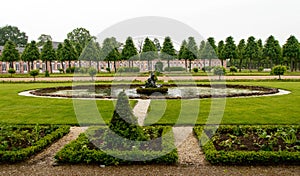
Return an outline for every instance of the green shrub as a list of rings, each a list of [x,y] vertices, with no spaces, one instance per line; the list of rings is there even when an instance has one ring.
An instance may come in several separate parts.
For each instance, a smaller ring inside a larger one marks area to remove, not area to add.
[[[66,69],[66,73],[74,73],[75,71],[75,67],[69,67]]]
[[[200,72],[199,71],[199,69],[197,68],[193,68],[193,71],[196,73]]]
[[[202,68],[202,71],[205,72],[212,72],[210,71],[214,68],[211,66],[206,66]]]
[[[255,151],[251,151],[235,150],[231,151],[219,150],[216,149],[213,143],[214,136],[210,141],[206,130],[204,133],[203,126],[194,126],[194,131],[198,138],[202,147],[203,151],[205,154],[206,160],[213,164],[241,165],[262,165],[285,164],[300,164],[300,151],[294,152],[290,152],[286,150],[272,151],[261,151],[263,150]],[[288,127],[272,126],[220,126],[217,131],[217,133],[227,134],[231,139],[236,136],[240,136],[247,135],[247,132],[252,131],[260,132],[260,130],[267,131],[275,136],[280,139],[280,136],[276,136],[279,135],[274,133],[280,133],[279,129],[286,128]],[[207,144],[200,141],[205,141],[209,140]],[[300,127],[295,127],[296,129],[300,129]],[[267,134],[266,136],[268,139],[269,137]],[[225,140],[228,141],[230,142],[230,140]]]
[[[34,77],[34,81],[35,81],[35,77],[39,75],[39,70],[31,70],[29,73],[30,75]]]
[[[91,67],[91,68],[88,69],[88,73],[91,77],[93,81],[94,80],[94,76],[97,74],[97,70],[96,69]]]
[[[164,94],[168,92],[168,88],[164,87],[152,88],[142,88],[140,87],[136,89],[137,93],[139,94],[150,95],[156,92],[159,93]]]
[[[264,69],[265,68],[261,66],[258,68],[258,72],[262,72]]]
[[[232,73],[236,73],[238,70],[235,66],[231,66],[230,69],[231,74]]]
[[[8,71],[9,74],[10,72],[11,76],[11,77],[13,76],[11,75],[16,73],[16,70],[12,68],[11,67]]]
[[[226,74],[226,69],[222,66],[216,66],[218,67],[214,67],[214,75],[218,75],[219,77],[219,81],[221,78],[221,76]]]
[[[164,71],[169,71],[170,68],[170,71],[185,71],[185,68],[183,67],[170,67],[168,70],[167,66]]]
[[[61,67],[60,69],[58,69],[60,73],[60,74],[65,72],[64,71]]]
[[[138,125],[138,121],[137,117],[134,116],[130,106],[128,98],[125,92],[123,91],[119,93],[117,101],[115,110],[114,111],[113,116],[109,125],[109,128],[113,131],[118,135],[127,139],[141,141],[149,139],[144,135],[142,128]]]
[[[127,72],[125,73],[130,72],[140,72],[140,69],[137,67],[122,67],[118,68],[117,72],[122,72],[120,73],[125,72]]]
[[[55,159],[60,163],[71,163],[75,164],[80,163],[94,163],[106,165],[132,164],[174,164],[178,161],[178,156],[176,148],[174,145],[174,137],[172,133],[168,132],[172,130],[171,127],[155,126],[157,127],[143,127],[143,131],[147,131],[151,128],[156,130],[154,131],[161,131],[161,140],[162,150],[143,150],[136,148],[129,150],[125,150],[109,148],[104,150],[100,147],[92,147],[91,143],[92,137],[96,133],[95,129],[109,130],[105,127],[91,127],[87,130],[86,135],[82,134],[74,141],[68,144],[60,151],[55,155]],[[108,144],[107,141],[103,141],[104,146]],[[151,159],[143,161],[144,158],[151,158]],[[111,139],[111,141],[115,139]]]
[[[68,126],[60,126],[60,127],[45,136],[34,143],[32,146],[13,151],[0,151],[0,163],[13,163],[23,161],[29,158],[33,155],[39,152],[58,139],[62,137],[69,132],[70,127]]]
[[[160,62],[156,62],[155,67],[155,71],[160,72],[164,71],[163,70],[163,63],[159,61]]]
[[[45,77],[49,77],[50,75],[48,70],[46,70],[45,73]]]
[[[287,68],[286,67],[281,65],[276,65],[278,66],[273,67],[271,73],[271,75],[278,75],[279,77],[279,79],[281,79],[281,75],[285,75],[284,74],[287,70]]]

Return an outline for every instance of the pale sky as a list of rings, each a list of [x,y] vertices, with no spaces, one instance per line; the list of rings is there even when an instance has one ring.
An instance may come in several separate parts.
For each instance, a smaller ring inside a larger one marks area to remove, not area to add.
[[[242,38],[246,39],[251,35],[264,41],[268,36],[273,35],[283,44],[290,35],[294,35],[300,40],[300,0],[196,0],[153,0],[149,1],[143,0],[45,0],[7,0],[0,3],[0,26],[11,25],[16,26],[23,31],[29,36],[29,40],[36,40],[42,34],[46,34],[51,35],[54,41],[62,41],[66,38],[67,33],[78,27],[83,27],[89,30],[92,35],[96,36],[107,28],[121,21],[137,17],[148,16],[158,16],[171,18],[182,22],[188,25],[200,33],[204,38],[215,37],[216,41],[223,40],[230,35],[234,37],[236,45]]]

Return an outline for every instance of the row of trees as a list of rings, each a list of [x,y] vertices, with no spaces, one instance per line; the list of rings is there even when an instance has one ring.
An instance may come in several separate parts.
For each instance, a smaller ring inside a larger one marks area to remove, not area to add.
[[[261,39],[256,39],[251,35],[247,40],[243,39],[236,45],[233,37],[229,36],[225,41],[221,40],[216,44],[215,39],[211,36],[205,41],[201,41],[199,47],[193,37],[190,37],[186,40],[182,41],[179,51],[176,51],[170,37],[165,37],[162,47],[157,39],[152,40],[148,37],[141,42],[139,42],[136,48],[132,38],[128,37],[124,44],[119,42],[113,37],[107,38],[103,41],[102,46],[96,42],[96,37],[92,36],[89,31],[84,28],[77,28],[67,34],[67,38],[63,42],[58,45],[57,49],[53,49],[51,36],[43,34],[38,38],[38,42],[33,41],[27,43],[28,38],[25,33],[20,31],[17,27],[7,26],[0,28],[0,46],[5,44],[1,59],[10,63],[10,67],[13,67],[12,63],[21,59],[27,62],[33,69],[33,61],[41,59],[46,63],[46,69],[48,63],[55,60],[63,62],[69,62],[69,67],[72,60],[79,60],[79,66],[81,67],[81,60],[89,61],[91,66],[92,61],[99,63],[99,61],[107,61],[109,68],[112,61],[116,70],[116,61],[121,60],[128,60],[129,66],[133,66],[133,60],[147,60],[149,71],[152,67],[151,60],[159,58],[167,61],[169,69],[169,61],[175,59],[180,59],[185,60],[185,67],[191,71],[191,64],[194,59],[203,59],[205,64],[208,59],[208,66],[212,66],[211,60],[218,58],[222,61],[222,67],[227,60],[229,66],[236,66],[241,70],[242,68],[255,69],[262,67],[272,67],[276,65],[282,64],[290,67],[291,71],[300,69],[300,46],[296,36],[290,36],[284,45],[280,46],[279,42],[272,35],[263,43]],[[21,56],[15,47],[26,47]]]

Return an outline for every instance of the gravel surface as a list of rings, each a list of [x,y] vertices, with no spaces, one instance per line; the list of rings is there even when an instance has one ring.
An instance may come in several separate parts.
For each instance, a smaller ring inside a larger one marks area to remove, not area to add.
[[[144,100],[138,99],[137,103],[133,109],[133,113],[138,119],[138,123],[141,127],[142,126],[144,125],[144,121],[146,117],[149,106],[151,101],[150,99]]]

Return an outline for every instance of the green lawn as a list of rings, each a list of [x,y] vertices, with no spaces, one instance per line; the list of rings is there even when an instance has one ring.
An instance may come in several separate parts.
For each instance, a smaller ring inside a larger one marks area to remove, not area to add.
[[[169,100],[165,101],[157,100],[151,102],[149,111],[145,124],[175,124],[179,125],[190,124],[194,124],[195,120],[197,124],[220,124],[220,119],[222,124],[300,124],[300,82],[235,82],[230,84],[258,85],[260,86],[275,87],[292,91],[292,93],[288,95],[265,97],[232,98],[226,98],[226,105],[224,109],[222,105],[224,99],[204,99],[200,100],[200,106],[195,105],[198,100]],[[214,106],[208,121],[207,120],[210,113],[212,103],[216,104],[220,103],[222,106]],[[223,108],[224,110],[224,115],[222,120],[218,114],[222,114]],[[195,114],[197,114],[197,119],[195,119]],[[197,113],[198,109],[200,113]]]
[[[47,87],[64,86],[70,86],[70,83],[10,83],[2,83],[0,86],[0,95],[1,99],[0,104],[0,123],[27,124],[78,124],[78,121],[75,115],[73,104],[73,100],[69,99],[40,98],[34,97],[29,97],[19,96],[17,92],[39,88]],[[113,101],[103,101],[96,101],[96,104],[104,121],[108,122],[112,116],[113,110]],[[96,120],[90,116],[90,112],[87,112],[84,121],[81,115],[80,122],[83,123],[103,123],[103,121],[99,118]],[[95,101],[81,100],[85,102],[80,104],[83,106],[86,105],[92,105]],[[90,110],[86,106],[81,109]]]
[[[222,124],[300,124],[300,82],[280,82],[233,82],[228,84],[233,84],[256,85],[281,88],[292,91],[289,95],[267,97],[235,98],[227,98],[225,109],[221,106],[212,106],[216,108],[212,112],[208,123],[217,124],[222,120]],[[78,124],[78,120],[75,115],[72,99],[57,99],[45,98],[27,97],[19,96],[17,92],[33,89],[45,87],[64,86],[71,85],[71,83],[0,83],[0,123],[25,124]],[[222,99],[204,99],[200,100],[152,100],[147,118],[145,124],[192,124],[196,122],[198,124],[205,124],[211,108],[212,103],[222,103]],[[95,104],[95,101],[84,100],[80,100],[80,109],[84,114],[80,118],[80,123],[105,123],[95,113],[90,111],[91,105]],[[101,100],[97,100],[96,106],[105,122],[109,122],[113,112],[113,101]],[[222,113],[224,109],[224,116],[222,119],[215,114]],[[133,107],[136,101],[131,101]]]

